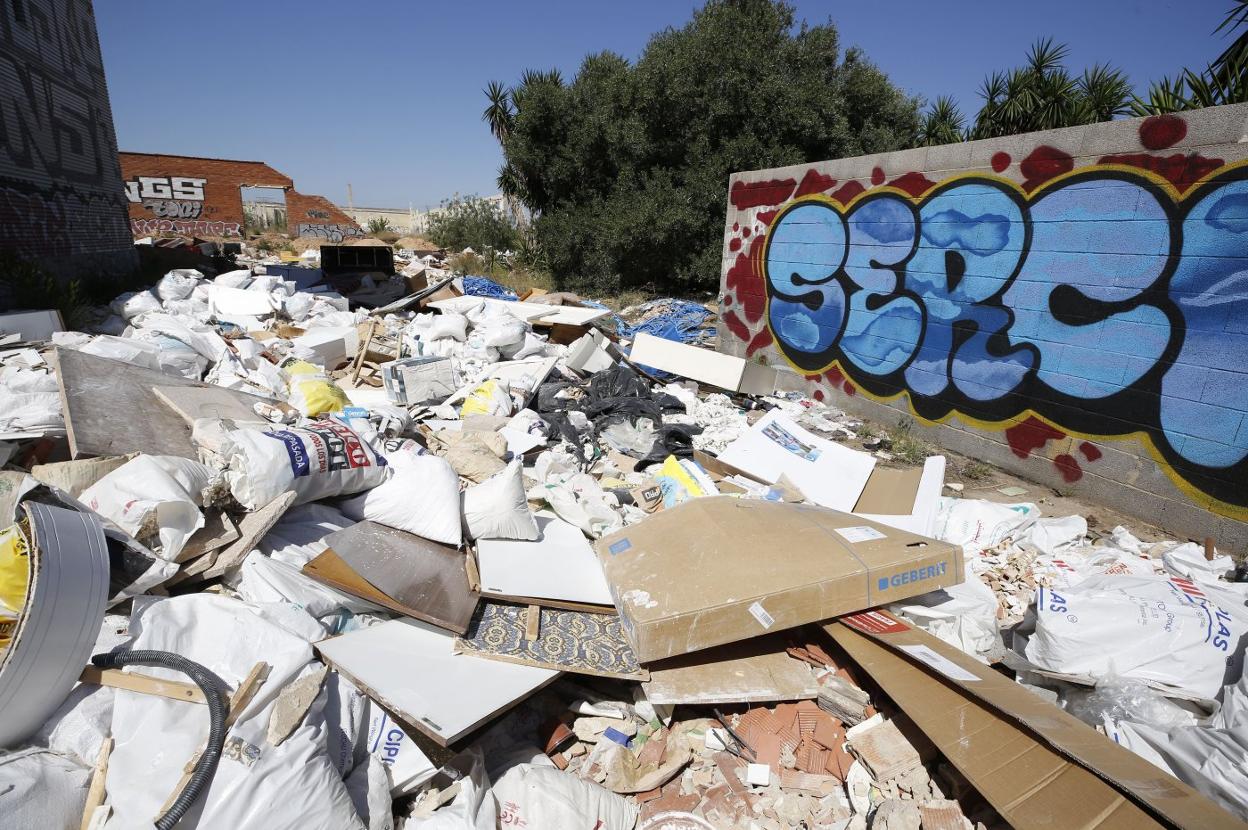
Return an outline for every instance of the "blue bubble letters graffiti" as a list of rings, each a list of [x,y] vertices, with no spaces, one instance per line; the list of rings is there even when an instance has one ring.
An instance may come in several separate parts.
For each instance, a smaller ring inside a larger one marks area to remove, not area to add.
[[[917,415],[933,421],[955,412],[979,422],[1007,423],[1030,410],[1072,432],[1106,436],[1144,435],[1177,479],[1234,511],[1248,506],[1248,193],[1248,167],[1225,168],[1181,198],[1172,187],[1147,173],[1109,166],[1072,173],[1029,195],[1008,181],[987,176],[961,177],[942,183],[917,200],[892,189],[872,190],[844,206],[823,197],[801,198],[783,207],[770,227],[763,254],[768,323],[781,354],[805,374],[821,373],[835,364],[868,393],[885,398],[906,392]]]

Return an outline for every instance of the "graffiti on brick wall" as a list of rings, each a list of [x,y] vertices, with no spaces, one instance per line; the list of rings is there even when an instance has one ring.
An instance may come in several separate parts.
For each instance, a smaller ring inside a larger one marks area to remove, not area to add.
[[[297,236],[305,236],[320,237],[334,243],[342,242],[346,238],[363,236],[361,229],[353,225],[347,224],[300,223],[297,227]]]
[[[753,352],[770,345],[810,379],[826,379],[845,391],[889,399],[905,394],[915,415],[933,423],[955,415],[980,427],[1005,428],[1011,448],[1022,457],[1051,438],[1140,436],[1177,483],[1196,499],[1226,513],[1244,515],[1248,498],[1248,168],[1194,155],[1116,154],[1078,171],[1062,151],[1040,146],[1021,163],[1022,184],[993,175],[969,174],[934,183],[916,172],[884,184],[878,169],[871,190],[852,182],[835,192],[832,180],[761,182],[732,193],[733,201],[778,208],[758,213],[758,226],[731,234],[724,325]],[[1068,482],[1081,476],[1078,459],[1066,454],[1053,460]],[[1085,440],[1079,450],[1089,462],[1100,458],[1100,450]],[[992,163],[1000,171],[1010,164],[1008,156]]]
[[[241,224],[237,222],[221,221],[189,220],[159,219],[131,219],[131,229],[135,238],[163,233],[171,233],[187,236],[209,236],[218,237],[241,236]]]
[[[140,176],[125,182],[126,199],[133,204],[140,204],[157,218],[180,219],[198,219],[203,215],[205,197],[204,190],[207,179],[179,176]]]

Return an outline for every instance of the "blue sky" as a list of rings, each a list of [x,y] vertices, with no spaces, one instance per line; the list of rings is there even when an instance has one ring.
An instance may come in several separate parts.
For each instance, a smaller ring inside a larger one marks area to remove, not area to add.
[[[120,149],[261,160],[293,177],[299,190],[345,204],[350,181],[356,206],[429,207],[454,193],[492,194],[501,153],[479,116],[486,102],[481,90],[492,79],[513,83],[524,69],[557,67],[570,79],[586,54],[609,49],[634,59],[655,31],[684,24],[697,4],[686,0],[633,0],[629,2],[416,2],[393,0],[347,3],[318,0],[224,0],[195,4],[150,0],[96,0],[96,13]],[[797,15],[813,23],[836,22],[843,46],[858,45],[905,90],[929,98],[952,93],[968,115],[978,110],[977,89],[986,73],[1018,64],[1035,38],[1050,35],[1071,45],[1068,66],[1075,70],[1105,60],[1125,70],[1141,92],[1149,81],[1187,66],[1204,67],[1226,44],[1225,36],[1211,36],[1230,0],[977,0],[797,1]]]

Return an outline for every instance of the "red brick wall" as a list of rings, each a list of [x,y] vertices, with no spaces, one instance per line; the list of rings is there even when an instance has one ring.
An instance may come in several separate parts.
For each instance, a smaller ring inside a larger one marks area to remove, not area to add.
[[[289,177],[260,162],[123,152],[119,154],[132,232],[137,237],[161,233],[172,233],[202,237],[241,237],[244,218],[240,187],[258,186],[291,188],[293,183]]]
[[[325,197],[298,193],[292,189],[286,193],[288,233],[292,236],[314,236],[321,237],[332,243],[341,242],[343,238],[363,235],[362,230],[356,222]]]
[[[22,3],[0,2],[0,252],[38,261],[58,275],[91,277],[126,272],[138,265],[129,230],[117,159],[114,128],[92,7],[89,0],[26,0]]]

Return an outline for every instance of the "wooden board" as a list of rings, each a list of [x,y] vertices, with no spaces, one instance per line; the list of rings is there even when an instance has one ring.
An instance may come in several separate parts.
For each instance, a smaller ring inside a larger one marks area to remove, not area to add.
[[[253,407],[256,402],[263,402],[278,405],[276,401],[247,393],[222,387],[204,387],[158,386],[153,388],[153,393],[165,406],[173,411],[190,427],[198,418],[219,418],[240,421],[265,422],[264,418],[256,414]]]
[[[331,549],[327,549],[303,566],[302,573],[327,586],[407,616],[415,617],[416,610],[405,606],[381,591],[353,570]]]
[[[195,575],[198,580],[208,580],[222,575],[227,571],[238,566],[293,504],[297,495],[291,491],[283,494],[261,509],[244,515],[237,522],[239,538],[217,553],[213,564],[201,573]]]
[[[206,385],[176,376],[110,359],[57,347],[53,356],[72,457],[113,456],[136,452],[199,459],[190,439],[190,429],[181,418],[156,398],[152,387],[201,387]]]
[[[348,567],[380,591],[409,610],[401,612],[462,635],[467,629],[479,597],[469,586],[465,562],[465,554],[457,549],[373,522],[365,521],[332,533],[324,540]]]
[[[637,680],[648,679],[649,673],[639,665],[624,634],[618,616],[490,602],[484,602],[478,607],[466,636],[456,639],[456,651],[465,654],[587,675]]]
[[[541,536],[533,541],[499,540],[480,540],[477,544],[477,559],[483,593],[503,598],[522,597],[543,605],[553,605],[545,600],[611,606],[612,598],[598,557],[580,529],[546,512],[534,516]]]
[[[238,540],[241,535],[233,520],[221,510],[209,508],[204,510],[205,524],[188,539],[173,561],[177,563],[182,563],[202,556],[207,553],[218,550]]]
[[[416,620],[400,619],[358,630],[315,644],[323,659],[357,685],[366,695],[444,747],[537,691],[560,676],[560,672],[454,653],[454,636]]]
[[[782,701],[817,698],[819,687],[809,665],[786,654],[786,642],[782,637],[766,636],[648,664],[650,679],[644,686],[647,699],[654,704],[722,704],[740,702]]]
[[[267,400],[244,392],[238,392],[128,363],[64,348],[56,348],[53,360],[61,393],[61,404],[72,457],[93,456],[123,456],[127,453],[146,453],[152,456],[177,456],[199,460],[191,440],[191,426],[156,396],[155,389],[208,389],[211,393],[222,392],[236,399]]]

